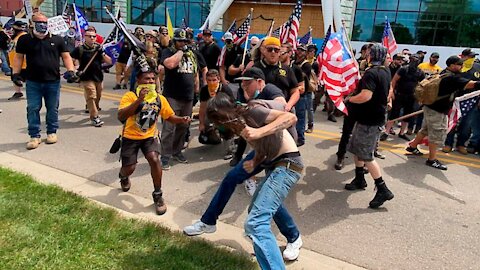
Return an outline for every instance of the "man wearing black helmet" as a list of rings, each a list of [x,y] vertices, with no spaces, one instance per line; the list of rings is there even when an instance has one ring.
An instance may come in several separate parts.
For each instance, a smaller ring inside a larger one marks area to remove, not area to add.
[[[13,31],[13,35],[11,37],[11,41],[10,50],[8,54],[9,61],[10,63],[10,67],[13,68],[13,60],[16,54],[16,45],[18,41],[19,38],[24,35],[27,34],[27,23],[26,23],[22,21],[15,21],[12,27]],[[14,88],[15,92],[8,100],[13,100],[18,99],[23,97],[22,88],[23,87],[17,84],[14,84]],[[23,61],[20,74],[21,78],[25,79],[25,77],[26,61]]]
[[[174,33],[172,46],[162,51],[160,62],[165,67],[165,76],[163,93],[177,116],[190,116],[192,112],[192,104],[194,97],[194,92],[199,82],[197,73],[199,72],[198,61],[195,53],[187,46],[188,40],[186,31],[182,29],[177,29]],[[173,125],[172,123],[164,122],[163,124],[161,140],[161,159],[163,170],[171,169],[169,163],[172,157],[181,163],[187,163],[187,159],[183,156],[182,151],[186,133],[188,129],[188,124]]]

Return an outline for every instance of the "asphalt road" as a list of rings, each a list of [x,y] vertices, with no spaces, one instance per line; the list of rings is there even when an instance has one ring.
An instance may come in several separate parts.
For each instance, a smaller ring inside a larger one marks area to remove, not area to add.
[[[384,160],[379,160],[386,182],[395,195],[394,199],[376,211],[366,207],[374,195],[373,182],[370,176],[366,177],[369,185],[365,191],[351,192],[343,189],[344,184],[350,181],[354,175],[351,155],[347,160],[346,168],[341,171],[334,171],[333,166],[342,124],[327,122],[324,112],[316,112],[315,132],[307,136],[307,143],[300,149],[307,165],[305,175],[291,192],[286,202],[302,233],[305,248],[361,266],[371,269],[480,269],[478,261],[480,254],[480,195],[480,160],[478,156],[441,153],[439,158],[448,164],[448,171],[440,171],[423,165],[427,157],[408,156],[404,150],[405,142],[396,138],[381,144],[382,152],[388,157]],[[117,155],[108,154],[108,150],[122,128],[116,118],[118,102],[124,91],[113,91],[113,76],[107,73],[101,115],[106,124],[101,129],[90,126],[88,115],[83,112],[85,102],[79,85],[63,84],[59,111],[60,119],[59,142],[54,145],[41,144],[38,149],[31,151],[24,149],[28,138],[26,127],[26,100],[7,101],[13,92],[9,78],[0,76],[0,107],[3,111],[0,115],[0,151],[4,151],[105,184],[120,188],[117,177],[120,166]],[[201,216],[229,167],[222,157],[222,146],[201,146],[195,136],[185,154],[189,160],[188,164],[173,163],[172,170],[163,173],[163,191],[167,203]],[[220,219],[225,222],[242,228],[246,215],[246,209],[250,199],[243,186],[239,186]],[[149,198],[153,188],[147,163],[140,154],[138,167],[132,178],[132,193]],[[198,134],[198,122],[192,122],[192,131],[194,135]],[[125,205],[134,205],[136,201],[126,200]]]

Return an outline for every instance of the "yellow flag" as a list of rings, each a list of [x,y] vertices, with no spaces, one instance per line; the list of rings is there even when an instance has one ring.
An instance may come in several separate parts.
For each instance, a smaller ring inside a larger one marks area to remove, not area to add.
[[[166,9],[167,23],[167,27],[170,38],[173,38],[173,32],[174,34],[173,26],[169,13],[168,9]]]

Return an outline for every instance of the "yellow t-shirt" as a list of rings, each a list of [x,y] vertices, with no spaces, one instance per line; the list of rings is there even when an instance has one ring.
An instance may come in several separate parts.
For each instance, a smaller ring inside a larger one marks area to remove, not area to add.
[[[435,64],[434,66],[430,65],[430,63],[429,62],[425,62],[418,65],[419,70],[420,69],[426,73],[429,74],[433,74],[438,73],[443,70],[442,69],[439,65]]]
[[[160,104],[161,102],[160,111],[156,101],[152,103],[145,103],[139,112],[129,117],[126,122],[123,137],[133,140],[141,140],[156,136],[157,126],[157,119],[159,115],[164,119],[168,119],[175,114],[173,110],[164,96],[159,95]],[[126,108],[138,99],[135,93],[131,92],[127,92],[122,98],[120,102],[119,109]]]

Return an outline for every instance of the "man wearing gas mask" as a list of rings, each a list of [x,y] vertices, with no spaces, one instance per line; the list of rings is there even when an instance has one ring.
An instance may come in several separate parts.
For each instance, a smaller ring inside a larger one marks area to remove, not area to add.
[[[46,110],[47,144],[53,144],[57,142],[57,137],[56,132],[59,127],[58,118],[58,111],[60,91],[60,65],[59,58],[61,57],[67,70],[63,77],[69,80],[75,76],[74,67],[72,60],[63,40],[60,36],[51,35],[48,31],[47,17],[41,13],[35,13],[32,17],[33,26],[33,30],[31,34],[24,35],[19,38],[16,48],[16,54],[12,62],[12,81],[17,85],[22,86],[22,79],[20,73],[25,60],[27,64],[25,75],[26,79],[27,109],[28,131],[31,140],[27,144],[27,149],[34,149],[38,147],[41,142],[40,128],[41,124],[40,117],[40,110],[44,99]]]
[[[414,54],[409,57],[409,63],[407,66],[401,67],[393,77],[389,94],[389,100],[393,98],[393,105],[389,117],[389,121],[399,117],[401,109],[403,108],[403,115],[411,114],[414,110],[416,100],[414,94],[415,88],[419,82],[425,78],[425,73],[417,67],[420,63],[420,55]],[[398,137],[408,141],[411,139],[405,135],[410,119],[404,119],[402,122],[401,128],[398,134]],[[386,131],[390,130],[394,123],[392,122],[387,122],[386,127]],[[381,140],[386,140],[388,136],[388,132],[384,132],[381,137]]]

